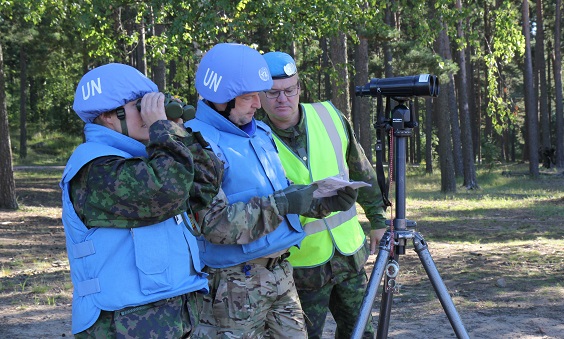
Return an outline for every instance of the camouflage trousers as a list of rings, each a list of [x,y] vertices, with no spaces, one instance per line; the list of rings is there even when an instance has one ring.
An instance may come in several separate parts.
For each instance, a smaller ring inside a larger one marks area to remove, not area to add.
[[[210,294],[203,296],[203,306],[199,324],[191,338],[306,338],[307,334],[303,315],[293,278],[293,270],[290,264],[285,260],[270,270],[259,264],[253,264],[239,265],[222,269],[207,268],[208,276],[210,283]]]
[[[114,339],[125,338],[168,338],[172,339],[183,338],[189,338],[192,331],[198,322],[198,313],[197,311],[198,303],[201,307],[201,294],[197,293],[191,293],[180,296],[163,300],[149,304],[128,308],[116,311],[102,311],[98,319],[90,328],[75,335],[77,339],[94,338]]]
[[[335,256],[331,261],[322,267],[310,268],[295,268],[295,279],[299,281],[298,292],[302,307],[306,316],[307,329],[309,338],[316,339],[322,338],[323,331],[328,309],[337,323],[335,338],[350,338],[358,317],[367,283],[366,273],[363,267],[358,273],[355,269],[345,270],[335,265],[344,264],[337,259],[334,263]],[[374,338],[374,332],[372,324],[372,317],[370,316],[362,338]],[[319,276],[320,269],[325,272]]]

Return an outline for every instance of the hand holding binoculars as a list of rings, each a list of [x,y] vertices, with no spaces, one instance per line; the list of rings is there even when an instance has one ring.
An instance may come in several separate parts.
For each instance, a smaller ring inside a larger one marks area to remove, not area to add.
[[[165,109],[165,113],[168,119],[175,119],[182,118],[184,122],[193,119],[195,115],[195,110],[194,106],[182,103],[172,98],[171,94],[165,92],[165,99],[164,103]],[[141,98],[136,103],[137,110],[141,112]]]

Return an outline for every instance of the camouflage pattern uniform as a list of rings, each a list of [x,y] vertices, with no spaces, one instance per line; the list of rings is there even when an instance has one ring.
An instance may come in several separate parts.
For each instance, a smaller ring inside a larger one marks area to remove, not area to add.
[[[194,212],[209,204],[217,193],[223,171],[223,165],[211,150],[204,149],[194,136],[181,125],[169,121],[161,120],[150,126],[150,139],[146,147],[148,157],[139,157],[126,159],[114,156],[101,157],[84,166],[71,183],[71,191],[74,208],[87,227],[102,227],[129,228],[150,225],[167,219],[189,209],[189,204]]]
[[[363,247],[353,255],[345,256],[336,250],[334,256],[325,264],[310,268],[294,268],[294,278],[302,306],[307,318],[308,332],[309,338],[321,338],[328,308],[337,322],[336,338],[349,338],[355,325],[367,282],[367,277],[364,268],[369,252],[368,242]],[[363,208],[370,223],[370,229],[376,229],[385,228],[384,206],[375,171],[366,156],[361,146],[356,140],[349,121],[343,116],[350,142],[346,156],[350,179],[354,181],[363,181],[371,184],[372,188],[359,188],[357,201]],[[284,130],[276,128],[265,113],[262,119],[295,153],[303,157],[307,155],[307,142],[306,125],[300,105],[301,120],[297,125]],[[374,331],[369,320],[364,337],[374,337]]]
[[[211,151],[204,148],[182,125],[169,121],[160,120],[149,127],[150,139],[146,147],[148,157],[124,158],[112,156],[98,158],[83,167],[71,183],[71,194],[75,210],[87,227],[101,227],[130,228],[150,225],[163,221],[188,209],[191,204],[193,210],[198,210],[210,203],[218,191],[223,172],[223,164]],[[186,294],[145,305],[128,308],[114,312],[102,311],[97,321],[87,330],[76,334],[76,338],[121,338],[130,337],[175,338],[187,337],[198,322],[196,304],[201,308],[201,294]]]
[[[222,269],[206,268],[210,285],[210,293],[203,296],[203,306],[199,324],[191,338],[262,338],[266,337],[279,338],[306,338],[306,330],[304,324],[303,315],[293,277],[293,269],[286,258],[270,268],[265,267],[265,261],[257,260]],[[222,189],[207,209],[197,212],[197,218],[202,228],[203,235],[211,242],[218,244],[244,244],[249,243],[276,229],[282,220],[281,211],[286,211],[288,206],[279,206],[272,195],[252,198],[246,203],[240,202],[229,204]],[[319,218],[329,215],[331,211],[324,209],[319,201],[315,201],[305,215]],[[264,323],[277,323],[277,328],[264,327]],[[278,257],[283,253],[273,253],[271,257]]]
[[[198,323],[198,313],[201,306],[201,294],[194,293],[190,293],[145,305],[132,307],[117,311],[102,311],[98,319],[93,326],[82,332],[76,334],[75,338],[84,339],[109,338],[153,338],[157,339],[164,338],[188,338],[193,329]]]

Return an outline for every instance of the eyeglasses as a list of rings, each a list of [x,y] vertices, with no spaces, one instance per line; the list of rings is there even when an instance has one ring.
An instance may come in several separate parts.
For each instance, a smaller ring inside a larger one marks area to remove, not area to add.
[[[282,90],[274,90],[264,91],[265,94],[267,98],[272,99],[277,99],[280,95],[283,92],[286,97],[292,97],[297,95],[299,91],[300,87],[300,85],[298,84],[293,86],[286,88]]]

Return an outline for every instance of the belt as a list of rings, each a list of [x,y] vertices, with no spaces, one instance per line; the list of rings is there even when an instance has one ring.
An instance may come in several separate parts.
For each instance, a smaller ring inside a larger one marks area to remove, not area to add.
[[[277,265],[284,261],[290,254],[291,253],[287,252],[278,257],[270,258],[259,258],[245,262],[248,264],[254,264],[264,266],[266,269],[271,270]]]

